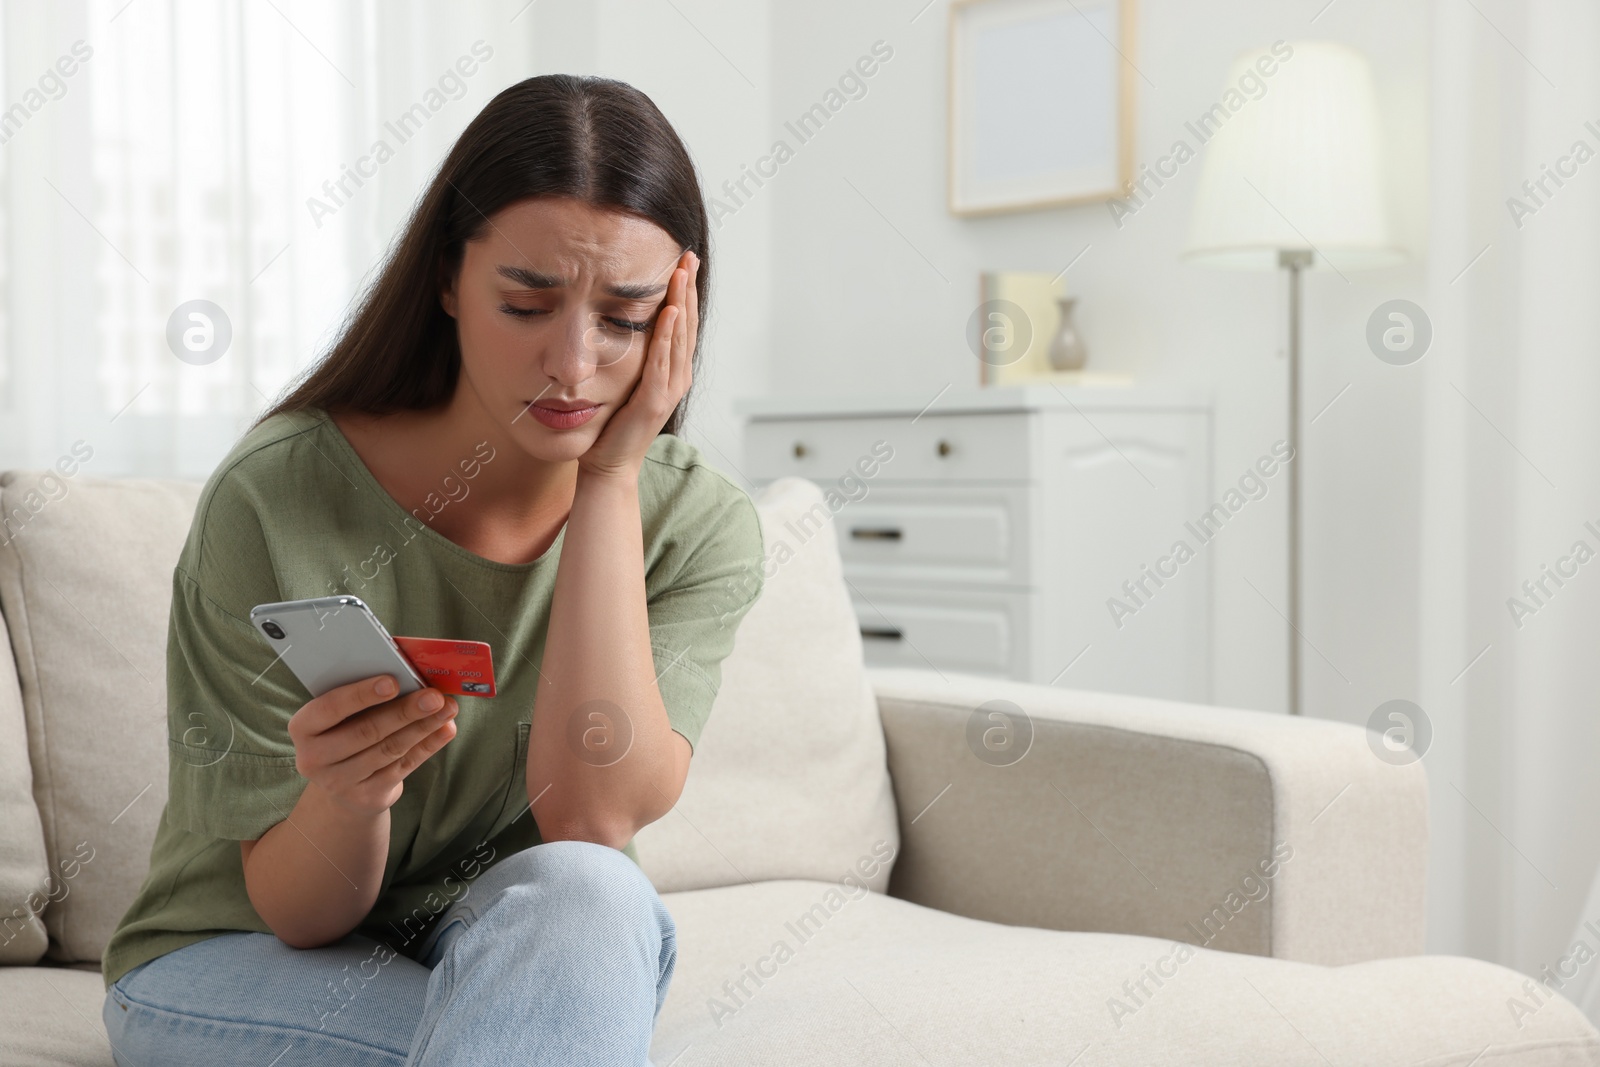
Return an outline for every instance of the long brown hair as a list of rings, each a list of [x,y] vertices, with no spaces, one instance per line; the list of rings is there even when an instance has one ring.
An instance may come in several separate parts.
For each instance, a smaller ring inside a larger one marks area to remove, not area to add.
[[[463,131],[413,212],[381,270],[343,326],[333,346],[289,392],[258,417],[252,428],[274,414],[314,407],[377,414],[432,408],[453,396],[461,367],[456,321],[443,310],[439,296],[443,283],[459,271],[467,242],[485,234],[491,216],[508,205],[533,196],[570,196],[594,205],[631,212],[652,221],[701,259],[696,283],[702,339],[709,303],[711,260],[707,217],[699,181],[688,151],[664,115],[644,93],[618,80],[574,75],[540,75],[508,87],[491,100]],[[688,400],[686,394],[660,432],[679,434]],[[690,366],[699,380],[699,339]]]

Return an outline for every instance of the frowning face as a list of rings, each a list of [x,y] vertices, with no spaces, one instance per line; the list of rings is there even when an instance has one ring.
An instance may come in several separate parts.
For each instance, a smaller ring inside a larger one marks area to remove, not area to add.
[[[539,197],[515,203],[494,215],[483,237],[467,243],[458,276],[440,298],[446,311],[456,319],[462,360],[460,388],[473,390],[480,403],[531,456],[550,461],[576,459],[586,452],[638,383],[655,318],[666,299],[668,280],[683,250],[663,228],[639,216],[566,197]]]

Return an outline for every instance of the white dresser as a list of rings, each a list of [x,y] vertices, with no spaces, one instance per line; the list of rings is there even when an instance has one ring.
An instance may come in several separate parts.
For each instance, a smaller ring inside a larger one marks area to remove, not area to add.
[[[747,418],[744,474],[759,486],[789,474],[813,480],[827,493],[869,665],[919,666],[1009,677],[1065,687],[1126,692],[1202,702],[1210,700],[1211,559],[1205,546],[1180,564],[1170,554],[1177,541],[1198,542],[1186,526],[1211,505],[1211,412],[1207,399],[1176,390],[1030,385],[946,391],[936,398],[904,396],[744,400],[735,409]],[[784,530],[776,534],[797,546],[811,531]]]

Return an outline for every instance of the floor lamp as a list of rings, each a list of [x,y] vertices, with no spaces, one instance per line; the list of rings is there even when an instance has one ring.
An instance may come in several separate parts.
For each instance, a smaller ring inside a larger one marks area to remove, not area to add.
[[[1216,106],[1186,128],[1201,139],[1202,165],[1184,260],[1208,266],[1252,270],[1286,270],[1289,282],[1287,437],[1295,458],[1288,466],[1288,681],[1290,714],[1301,712],[1301,573],[1300,445],[1301,274],[1308,270],[1331,270],[1338,273],[1401,262],[1405,255],[1390,242],[1382,180],[1379,114],[1366,57],[1348,47],[1327,41],[1299,41],[1248,52],[1235,60]]]

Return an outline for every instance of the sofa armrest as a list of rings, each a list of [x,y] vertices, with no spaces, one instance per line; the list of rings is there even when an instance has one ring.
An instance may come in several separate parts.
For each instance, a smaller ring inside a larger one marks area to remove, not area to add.
[[[1139,934],[1227,950],[1330,965],[1418,953],[1423,949],[1427,811],[1427,780],[1420,761],[1399,767],[1376,757],[1362,727],[1330,721],[1040,685],[925,669],[871,668],[867,674],[878,699],[899,815],[901,845],[889,894],[946,911],[1015,925]],[[1011,726],[988,715],[1010,709]]]

